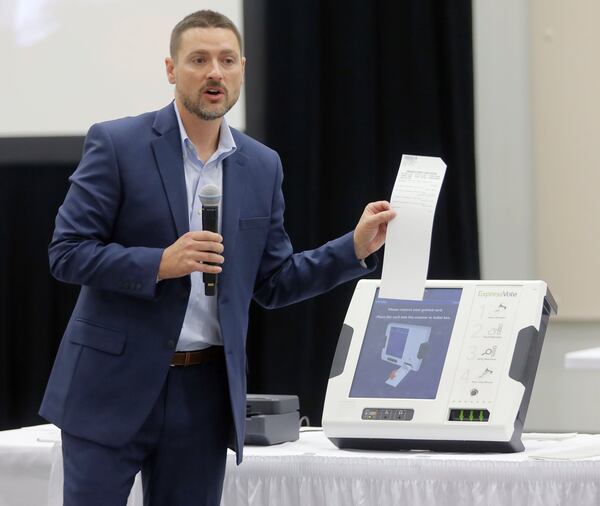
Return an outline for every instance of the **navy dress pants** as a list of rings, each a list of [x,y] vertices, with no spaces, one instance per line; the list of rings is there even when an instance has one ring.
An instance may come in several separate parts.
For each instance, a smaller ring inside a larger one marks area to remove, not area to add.
[[[145,506],[219,506],[224,478],[227,447],[232,421],[224,359],[187,367],[171,367],[162,391],[151,413],[132,441],[120,448],[108,447],[62,432],[62,441],[64,468],[64,506],[125,506],[136,474],[141,469]]]

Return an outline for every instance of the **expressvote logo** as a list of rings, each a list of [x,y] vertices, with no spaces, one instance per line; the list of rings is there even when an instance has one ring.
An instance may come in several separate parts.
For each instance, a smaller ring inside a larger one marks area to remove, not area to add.
[[[506,290],[500,291],[487,291],[479,290],[478,293],[478,297],[517,297],[518,293],[515,291],[510,291]]]

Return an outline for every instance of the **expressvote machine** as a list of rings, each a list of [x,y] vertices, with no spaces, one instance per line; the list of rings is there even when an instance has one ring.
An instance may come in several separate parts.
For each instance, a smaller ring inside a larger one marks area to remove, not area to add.
[[[379,298],[379,280],[361,280],[357,285],[341,331],[329,379],[323,413],[323,429],[328,438],[339,448],[392,450],[397,449],[426,449],[443,451],[504,452],[523,451],[521,436],[549,316],[558,308],[544,281],[427,281],[422,302]]]

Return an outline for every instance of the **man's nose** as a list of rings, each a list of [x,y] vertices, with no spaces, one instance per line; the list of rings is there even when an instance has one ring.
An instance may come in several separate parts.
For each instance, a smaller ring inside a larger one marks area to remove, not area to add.
[[[211,66],[209,72],[207,76],[210,79],[218,81],[221,81],[223,77],[222,69],[218,60],[214,60],[213,62],[212,60]]]

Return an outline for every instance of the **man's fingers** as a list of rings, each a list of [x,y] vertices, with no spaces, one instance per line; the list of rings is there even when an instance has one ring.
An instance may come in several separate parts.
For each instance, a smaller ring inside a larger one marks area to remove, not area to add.
[[[392,209],[388,209],[372,215],[367,218],[367,219],[371,225],[379,225],[383,223],[387,223],[393,219],[396,215],[396,212]]]
[[[377,201],[375,202],[369,203],[367,206],[367,210],[374,213],[377,213],[391,209],[391,204],[387,201]]]
[[[224,250],[222,235],[213,232],[203,231],[193,231],[185,234],[164,250],[159,267],[158,275],[160,279],[176,278],[187,275],[193,272],[202,272],[218,274],[222,270],[220,266],[224,261],[222,254]],[[209,265],[210,262],[217,265]]]
[[[218,253],[223,253],[224,247],[222,243],[218,242],[202,240],[196,240],[191,238],[187,238],[182,244],[183,251],[187,250],[195,252],[200,252],[204,251]]]
[[[196,263],[193,270],[195,272],[201,272],[205,273],[218,274],[222,272],[222,268],[220,266],[216,266],[205,263]]]
[[[186,234],[187,236],[195,241],[208,242],[212,242],[223,243],[223,237],[219,234],[214,232],[206,231],[191,231]]]
[[[194,261],[199,262],[208,262],[213,263],[220,264],[224,263],[224,256],[215,253],[205,252],[195,252],[192,257]]]
[[[193,243],[192,247],[194,251],[205,252],[223,253],[225,247],[221,243],[215,242],[197,241]]]
[[[189,256],[186,262],[187,269],[187,273],[196,272],[212,273],[217,274],[222,271],[221,263],[222,265],[224,262],[224,258],[220,255],[204,252],[199,252]]]

